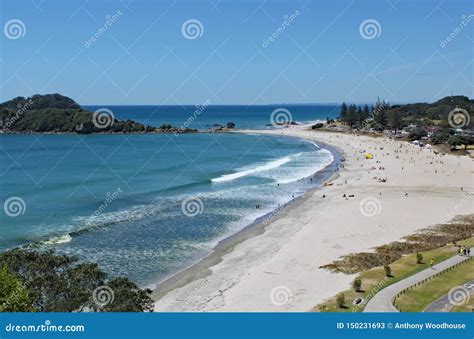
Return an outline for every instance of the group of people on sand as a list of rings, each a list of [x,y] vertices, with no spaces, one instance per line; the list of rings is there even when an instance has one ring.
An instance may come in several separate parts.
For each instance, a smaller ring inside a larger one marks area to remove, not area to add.
[[[459,249],[458,251],[459,255],[470,256],[470,248],[465,247],[467,246],[462,245]]]

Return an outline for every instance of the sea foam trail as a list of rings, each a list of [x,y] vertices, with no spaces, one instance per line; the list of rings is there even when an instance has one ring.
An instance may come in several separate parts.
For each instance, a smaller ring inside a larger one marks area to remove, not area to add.
[[[252,169],[245,170],[238,172],[221,176],[217,178],[212,179],[211,181],[216,183],[230,181],[259,172],[266,171],[279,167],[291,161],[291,157],[283,157],[285,158],[278,159],[270,162],[264,165],[259,166]]]
[[[315,167],[314,166],[305,168],[302,172],[296,172],[296,175],[292,177],[280,178],[276,180],[278,184],[288,184],[312,176],[313,174],[322,170],[328,166],[334,161],[334,157],[332,153],[324,148],[319,150],[314,153],[321,154],[326,154],[327,156],[324,162],[322,162]]]
[[[67,234],[60,236],[56,236],[51,238],[46,241],[43,242],[43,244],[47,245],[51,245],[67,243],[71,241],[72,239],[71,235]]]

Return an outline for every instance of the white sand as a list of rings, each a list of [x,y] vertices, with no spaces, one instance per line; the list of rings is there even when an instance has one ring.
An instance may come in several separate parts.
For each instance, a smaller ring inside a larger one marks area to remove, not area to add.
[[[385,138],[376,138],[346,134],[308,131],[304,126],[293,126],[279,131],[250,131],[254,133],[278,134],[302,137],[331,144],[343,151],[346,160],[338,178],[333,181],[334,185],[310,192],[306,197],[276,215],[263,234],[245,240],[224,256],[222,261],[211,268],[212,274],[168,293],[156,303],[155,311],[306,311],[327,298],[348,287],[354,276],[334,273],[318,268],[348,253],[370,250],[375,246],[397,240],[422,228],[451,220],[454,216],[474,213],[474,206],[472,202],[473,182],[472,160],[467,157],[457,157],[449,155],[436,155],[430,150]],[[361,202],[366,198],[375,198],[381,205],[365,203],[366,214],[371,214],[370,206],[375,207],[376,215],[366,216],[361,211]],[[373,152],[375,159],[365,160],[363,151]],[[387,183],[380,183],[374,177],[388,178]],[[356,195],[348,200],[342,197],[343,193]],[[380,165],[386,169],[379,170]]]

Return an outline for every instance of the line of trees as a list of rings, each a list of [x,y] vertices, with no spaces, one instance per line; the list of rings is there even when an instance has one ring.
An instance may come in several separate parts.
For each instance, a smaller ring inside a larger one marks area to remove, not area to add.
[[[369,109],[367,104],[362,107],[352,104],[348,106],[344,101],[341,106],[340,117],[341,120],[352,128],[356,127],[360,127],[369,120],[374,122],[375,128],[378,130],[383,130],[388,127],[392,128],[396,132],[403,127],[403,120],[400,112],[392,110],[388,110],[389,106],[385,103],[378,103]]]
[[[357,124],[362,124],[365,120],[369,118],[371,112],[369,109],[368,105],[366,105],[362,108],[353,104],[347,106],[344,101],[341,106],[340,118],[351,127],[351,128]]]

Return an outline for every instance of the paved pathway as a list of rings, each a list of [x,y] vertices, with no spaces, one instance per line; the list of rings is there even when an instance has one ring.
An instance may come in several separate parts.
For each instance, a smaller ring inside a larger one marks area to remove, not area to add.
[[[443,270],[467,259],[467,257],[465,256],[456,255],[438,264],[434,265],[433,269],[429,268],[415,274],[383,289],[379,292],[369,301],[364,310],[364,312],[399,312],[392,304],[392,300],[395,295],[405,289]],[[471,250],[471,257],[474,252],[474,247]]]
[[[449,299],[448,295],[445,295],[440,298],[429,305],[422,311],[425,312],[449,312],[453,306],[453,305],[449,300]],[[472,296],[474,296],[474,280],[471,280],[463,285]]]

